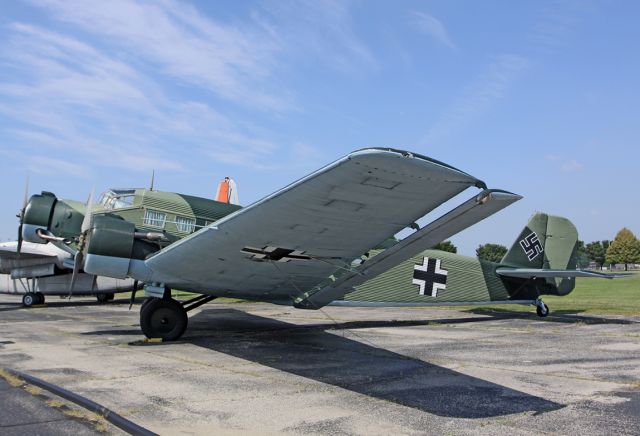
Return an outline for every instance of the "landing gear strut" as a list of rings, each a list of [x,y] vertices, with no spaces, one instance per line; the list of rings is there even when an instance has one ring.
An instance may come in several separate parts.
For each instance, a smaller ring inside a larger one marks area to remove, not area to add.
[[[142,304],[140,312],[140,325],[143,332],[147,338],[159,338],[165,341],[173,341],[179,339],[186,329],[188,322],[187,312],[216,298],[215,296],[210,296],[202,295],[184,302],[179,302],[171,297],[169,292],[165,292],[164,298],[149,298]]]
[[[537,315],[540,317],[546,317],[549,313],[549,309],[547,305],[541,300],[543,299],[538,298],[535,302]]]

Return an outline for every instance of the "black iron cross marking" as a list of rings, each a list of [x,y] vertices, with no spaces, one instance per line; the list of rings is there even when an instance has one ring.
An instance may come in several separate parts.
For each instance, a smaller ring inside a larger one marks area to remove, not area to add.
[[[418,264],[414,266],[414,270],[412,283],[419,286],[420,291],[419,292],[420,295],[426,295],[425,292],[429,290],[431,297],[437,297],[438,290],[442,289],[442,290],[446,289],[446,286],[448,271],[441,268],[441,259],[431,259],[424,256],[422,265]]]
[[[309,260],[310,256],[304,255],[303,251],[289,249],[278,247],[266,246],[268,247],[258,248],[246,246],[240,251],[251,255],[250,259],[260,261],[268,261],[268,260],[280,262],[288,262],[292,260]]]
[[[543,247],[538,238],[536,233],[534,231],[523,239],[518,242],[527,256],[528,260],[531,261],[544,251]]]

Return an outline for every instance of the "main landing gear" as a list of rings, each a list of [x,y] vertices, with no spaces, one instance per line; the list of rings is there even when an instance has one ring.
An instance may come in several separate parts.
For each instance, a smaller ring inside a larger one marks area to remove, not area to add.
[[[170,297],[170,291],[166,290],[163,298],[149,298],[143,302],[140,311],[140,325],[143,332],[147,338],[158,338],[164,341],[173,341],[179,339],[186,329],[188,322],[187,312],[196,308],[216,298],[215,296],[210,296],[202,295],[184,302],[180,302]]]
[[[549,309],[547,305],[543,302],[541,298],[538,298],[534,303],[536,307],[536,312],[539,317],[546,317],[549,313]]]
[[[102,293],[100,294],[96,294],[96,298],[99,303],[106,303],[106,302],[114,300],[115,297],[114,293]]]
[[[45,295],[40,292],[28,292],[23,295],[22,302],[24,307],[31,307],[35,305],[45,304]]]

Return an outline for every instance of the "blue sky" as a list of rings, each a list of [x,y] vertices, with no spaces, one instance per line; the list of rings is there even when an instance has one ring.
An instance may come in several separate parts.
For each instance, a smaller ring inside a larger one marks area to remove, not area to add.
[[[610,239],[625,225],[640,237],[640,141],[640,51],[640,2],[628,1],[311,1],[251,1],[235,2],[46,0],[5,2],[0,20],[0,175],[4,189],[5,210],[0,217],[0,240],[15,239],[25,176],[30,176],[30,193],[49,190],[64,198],[85,199],[92,188],[148,186],[152,169],[156,169],[156,189],[213,197],[219,178],[229,175],[238,183],[241,202],[246,205],[353,150],[371,146],[387,146],[415,151],[446,162],[476,176],[491,186],[522,194],[525,199],[452,239],[464,254],[473,254],[477,244],[488,242],[510,244],[534,210],[570,217],[586,241]],[[473,192],[465,192],[454,204],[469,198]]]

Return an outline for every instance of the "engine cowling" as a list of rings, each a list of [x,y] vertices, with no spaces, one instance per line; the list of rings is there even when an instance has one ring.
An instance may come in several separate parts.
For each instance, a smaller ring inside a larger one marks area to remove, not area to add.
[[[43,230],[46,233],[65,240],[72,240],[80,234],[82,222],[84,217],[84,206],[79,203],[71,205],[73,203],[58,199],[53,193],[44,191],[41,194],[33,195],[26,206],[22,223],[22,236],[25,241],[42,244],[46,244],[49,240],[41,236]]]
[[[143,240],[137,238],[137,232],[134,224],[118,216],[104,214],[106,215],[94,215],[92,223],[92,227],[89,233],[84,266],[85,272],[93,274],[119,278],[124,278],[128,276],[132,259],[144,260],[148,255],[161,249],[158,244]]]

